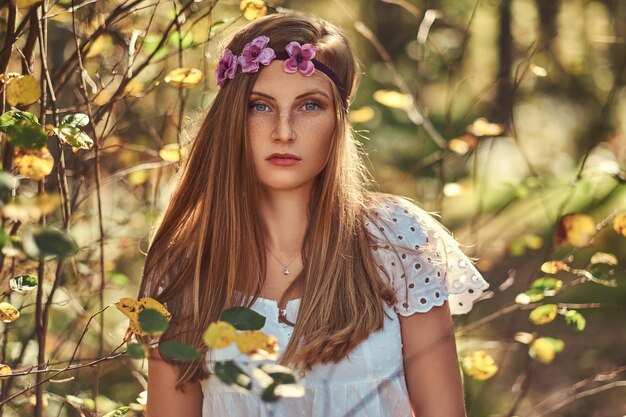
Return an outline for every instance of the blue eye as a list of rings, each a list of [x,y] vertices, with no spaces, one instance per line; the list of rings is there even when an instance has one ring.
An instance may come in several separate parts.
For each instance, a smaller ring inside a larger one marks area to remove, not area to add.
[[[312,102],[308,102],[304,104],[303,108],[307,111],[314,111],[321,107],[316,103]]]
[[[251,109],[258,112],[264,112],[268,110],[268,106],[266,104],[260,103],[252,103],[250,106]]]

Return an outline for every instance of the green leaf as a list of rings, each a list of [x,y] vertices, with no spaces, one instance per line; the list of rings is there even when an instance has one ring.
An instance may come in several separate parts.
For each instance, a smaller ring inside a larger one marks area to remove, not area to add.
[[[50,228],[38,228],[33,231],[31,235],[25,236],[24,243],[24,251],[30,256],[34,258],[41,258],[49,256],[56,257],[65,257],[73,255],[77,252],[77,246],[73,239],[67,234],[61,230]]]
[[[89,119],[88,115],[81,113],[74,113],[72,114],[68,114],[63,117],[61,121],[61,125],[68,125],[73,127],[80,128],[85,126],[89,124]]]
[[[261,398],[264,402],[275,402],[279,400],[280,398],[275,392],[276,388],[278,387],[279,383],[275,382],[265,388],[262,393]]]
[[[557,279],[552,277],[543,277],[535,280],[531,285],[531,289],[552,290],[555,292],[557,292],[562,288],[563,284],[562,280]]]
[[[142,45],[142,51],[147,54],[151,54],[156,51],[159,44],[161,40],[161,36],[154,34],[148,34],[144,39]],[[158,50],[155,54],[153,58],[157,60],[166,56],[168,52],[168,48],[167,43],[164,43]]]
[[[174,31],[168,38],[168,42],[175,48],[179,48],[179,42],[181,42],[182,49],[187,49],[193,45],[193,34],[190,32],[185,33],[182,37],[182,39],[179,31]]]
[[[10,286],[11,290],[20,293],[24,294],[29,292],[37,288],[38,283],[38,279],[35,275],[22,274],[14,277],[10,279]]]
[[[573,328],[579,332],[584,330],[586,325],[586,320],[583,315],[579,312],[575,310],[568,310],[564,315],[566,323]]]
[[[249,391],[252,387],[252,381],[250,377],[232,361],[228,361],[224,362],[220,362],[216,363],[214,370],[215,375],[224,383],[240,391]]]
[[[11,196],[13,191],[17,188],[18,182],[17,178],[7,172],[1,171],[0,174],[0,201],[3,203],[7,203]]]
[[[119,286],[125,286],[129,284],[130,280],[128,276],[122,273],[113,271],[107,271],[107,276],[112,283]]]
[[[145,358],[147,354],[147,350],[146,346],[142,343],[130,343],[127,348],[127,352],[128,356],[134,359],[141,359]]]
[[[123,417],[127,414],[129,410],[129,406],[122,406],[110,412],[106,413],[103,417]]]
[[[0,132],[9,133],[9,128],[15,125],[20,121],[25,120],[29,121],[34,124],[38,124],[38,118],[33,114],[25,111],[15,110],[10,110],[0,115]]]
[[[48,138],[42,126],[27,119],[23,119],[7,128],[7,133],[9,136],[9,140],[13,147],[20,149],[39,149],[46,146]]]
[[[265,317],[246,307],[234,307],[224,311],[220,316],[220,320],[228,322],[238,330],[259,330],[265,325]]]
[[[529,320],[537,325],[541,325],[546,324],[551,322],[555,319],[557,314],[558,308],[556,304],[546,304],[535,308],[529,315]]]
[[[79,128],[69,125],[65,125],[61,124],[55,131],[60,140],[71,145],[73,148],[82,149],[89,149],[93,146],[94,142],[88,135]]]
[[[0,248],[4,247],[6,245],[10,242],[11,242],[11,236],[9,235],[4,227],[0,226]]]
[[[293,372],[290,368],[278,364],[266,363],[268,364],[263,364],[258,367],[260,369],[274,379],[274,381],[280,384],[288,384],[297,383],[297,380]]]
[[[138,319],[142,330],[147,333],[154,336],[158,336],[162,334],[166,331],[169,326],[169,322],[167,318],[158,310],[152,309],[147,308],[142,310],[138,315]]]
[[[199,352],[193,346],[183,343],[175,341],[166,341],[159,344],[159,349],[162,354],[170,358],[179,360],[184,361],[191,361],[197,359],[201,356]]]

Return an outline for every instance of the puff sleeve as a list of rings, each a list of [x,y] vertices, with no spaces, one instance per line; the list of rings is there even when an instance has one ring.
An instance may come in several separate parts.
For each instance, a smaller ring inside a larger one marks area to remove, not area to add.
[[[371,207],[365,225],[372,239],[372,253],[381,270],[381,274],[394,290],[397,301],[394,309],[399,315],[407,316],[417,312],[427,312],[434,306],[441,306],[448,299],[451,314],[462,314],[470,311],[474,303],[489,286],[471,261],[461,250],[459,245],[446,229],[427,212],[407,200],[393,196],[389,196]]]

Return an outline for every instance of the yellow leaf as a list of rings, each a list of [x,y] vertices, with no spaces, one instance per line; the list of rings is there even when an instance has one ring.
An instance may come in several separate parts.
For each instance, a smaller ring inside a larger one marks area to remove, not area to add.
[[[546,324],[553,321],[556,317],[558,309],[557,304],[547,304],[538,307],[531,311],[529,316],[529,320],[535,324],[540,325]]]
[[[10,323],[14,321],[19,318],[20,314],[19,310],[15,307],[9,303],[5,302],[0,302],[0,320],[6,323]]]
[[[560,261],[547,261],[549,262],[544,262],[541,266],[541,271],[548,274],[555,274],[560,271],[569,269],[567,265],[564,262]]]
[[[87,53],[86,57],[91,58],[100,55],[105,57],[110,56],[114,49],[114,42],[112,36],[108,34],[102,34],[95,39],[91,44]]]
[[[543,240],[540,236],[533,234],[527,234],[523,236],[526,246],[527,247],[531,249],[536,250],[541,249],[543,246]]]
[[[373,108],[369,106],[365,106],[355,110],[351,110],[349,113],[349,119],[351,123],[364,123],[369,121],[373,119],[375,115],[375,112]]]
[[[218,321],[210,324],[204,335],[204,341],[207,346],[211,348],[215,348],[219,349],[229,347],[234,341],[237,333],[235,328],[230,323],[222,321]]]
[[[149,178],[149,174],[148,170],[144,169],[138,169],[140,170],[133,171],[129,174],[128,179],[131,184],[136,185],[140,185],[145,183]]]
[[[13,3],[19,8],[28,8],[34,5],[42,2],[42,0],[13,0]]]
[[[144,332],[140,325],[138,321],[129,320],[129,328],[132,333],[139,336],[148,336],[148,333]]]
[[[165,306],[153,298],[148,297],[144,297],[139,300],[139,302],[142,308],[151,309],[157,310],[159,312],[169,320],[172,316]]]
[[[140,80],[137,78],[132,78],[126,85],[124,89],[124,92],[129,96],[138,97],[142,96],[141,95],[144,91],[144,83]]]
[[[374,93],[373,98],[378,102],[386,106],[391,108],[406,109],[413,103],[413,99],[410,95],[391,90],[379,90]]]
[[[557,352],[562,351],[564,344],[562,340],[549,338],[550,337],[542,337],[534,340],[530,346],[529,351],[529,355],[534,359],[540,362],[547,364],[552,362]]]
[[[240,2],[240,9],[245,19],[250,20],[254,20],[264,16],[267,14],[267,7],[264,0],[244,0]]]
[[[192,87],[198,85],[204,79],[204,75],[202,71],[198,69],[194,68],[178,68],[171,71],[165,76],[164,81],[173,87]]]
[[[592,255],[590,259],[590,263],[593,265],[598,264],[603,264],[612,265],[614,266],[618,264],[618,260],[616,256],[614,254],[602,252],[598,252],[593,255]]]
[[[544,68],[540,66],[534,64],[530,64],[529,67],[530,70],[535,76],[540,77],[546,77],[547,75],[547,70]]]
[[[25,75],[11,79],[6,88],[6,100],[13,106],[34,104],[41,96],[41,90],[38,82],[32,75]]]
[[[576,247],[584,247],[589,245],[593,236],[597,231],[595,222],[591,216],[579,213],[573,213],[563,216],[559,219],[558,230],[556,238],[556,244],[560,245],[568,243]]]
[[[10,367],[9,366],[4,364],[0,364],[0,376],[8,376],[12,375],[12,371]]]
[[[613,227],[616,232],[626,237],[626,213],[619,213],[615,218],[613,223]]]
[[[115,303],[115,307],[132,321],[137,322],[139,313],[143,308],[142,304],[137,300],[130,298],[124,297],[126,298],[121,298],[119,302]]]
[[[162,147],[159,151],[159,155],[163,160],[171,162],[178,162],[180,159],[180,145],[176,143],[172,143],[174,144],[169,144]]]
[[[498,367],[495,362],[492,356],[483,351],[475,351],[470,355],[463,358],[462,363],[462,368],[466,374],[474,379],[481,381],[489,379],[498,371]]]
[[[266,335],[266,334],[260,331],[242,331],[235,336],[235,342],[240,352],[250,356],[255,356],[255,359],[270,359],[270,357],[275,357],[278,351],[278,345],[275,337]]]
[[[32,178],[34,180],[41,180],[52,171],[54,165],[54,161],[47,148],[45,147],[38,150],[16,151],[15,154],[14,162],[20,174],[26,177]]]
[[[478,137],[489,136],[498,136],[504,134],[504,128],[502,125],[491,123],[485,118],[478,118],[470,125],[467,128],[467,132]]]

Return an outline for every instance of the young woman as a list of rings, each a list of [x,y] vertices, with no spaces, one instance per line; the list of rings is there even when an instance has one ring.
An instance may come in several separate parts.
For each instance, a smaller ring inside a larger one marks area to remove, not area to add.
[[[487,284],[443,227],[419,207],[399,197],[366,192],[366,176],[348,122],[348,106],[357,84],[358,67],[347,41],[335,26],[313,17],[290,13],[273,15],[257,20],[238,31],[224,50],[216,71],[219,91],[190,150],[179,184],[153,238],[145,266],[141,296],[153,296],[166,303],[174,318],[163,339],[173,338],[202,347],[202,332],[229,306],[248,306],[267,317],[263,331],[277,337],[282,352],[281,362],[297,369],[307,393],[303,398],[283,399],[268,409],[257,396],[238,393],[209,374],[206,360],[190,363],[165,361],[154,351],[149,361],[147,416],[320,416],[464,417],[463,395],[450,313],[467,312]],[[219,360],[219,350],[210,353]]]

